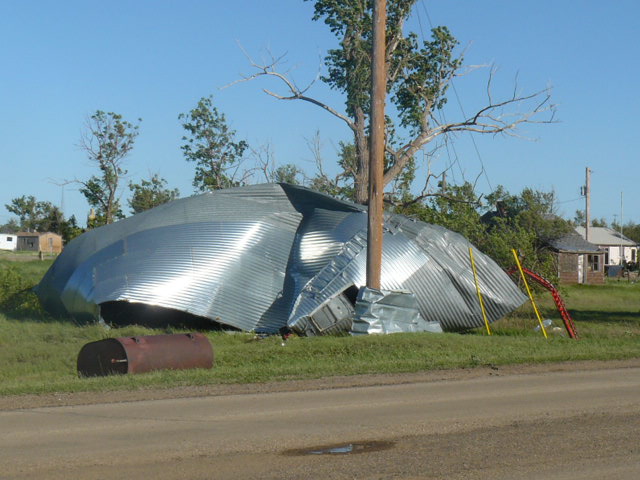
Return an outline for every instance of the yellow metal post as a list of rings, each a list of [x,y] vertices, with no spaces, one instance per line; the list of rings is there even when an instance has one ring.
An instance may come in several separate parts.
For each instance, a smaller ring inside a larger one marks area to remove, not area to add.
[[[469,252],[472,269],[474,276],[475,283],[477,294],[479,301],[483,317],[488,335],[492,335],[489,324],[487,317],[483,299],[479,285],[477,273],[474,260],[472,247],[469,247]]]
[[[535,313],[539,322],[542,331],[545,338],[548,338],[548,336],[542,320],[534,300],[532,293],[530,289],[523,270],[516,250],[512,249],[513,254],[518,268],[521,276],[532,304]]]

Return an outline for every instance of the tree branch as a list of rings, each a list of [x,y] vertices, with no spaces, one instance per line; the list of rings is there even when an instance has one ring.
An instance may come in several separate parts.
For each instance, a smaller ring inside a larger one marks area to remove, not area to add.
[[[491,84],[494,70],[492,70],[487,83],[487,96],[489,104],[479,110],[473,115],[462,121],[440,124],[431,128],[426,117],[431,114],[431,108],[426,108],[420,132],[415,138],[396,151],[389,151],[397,161],[385,172],[384,181],[385,185],[392,181],[402,170],[410,158],[414,156],[420,148],[441,135],[453,132],[465,131],[484,134],[503,134],[516,137],[515,131],[520,124],[545,124],[556,123],[555,116],[555,105],[550,103],[551,98],[550,87],[528,95],[517,95],[516,89],[509,99],[494,103],[491,92]],[[540,99],[530,111],[521,114],[505,115],[498,113],[505,107],[529,102]],[[533,118],[545,113],[549,113],[550,117],[543,120],[537,120]]]
[[[300,89],[286,74],[281,73],[276,70],[278,63],[284,58],[286,54],[274,59],[270,64],[258,64],[245,53],[252,67],[259,71],[251,75],[245,76],[222,87],[223,89],[242,82],[247,82],[263,76],[274,77],[284,84],[290,93],[286,95],[281,95],[267,89],[263,89],[264,92],[271,96],[280,100],[301,100],[315,105],[323,109],[347,124],[352,131],[355,131],[356,127],[353,121],[348,117],[323,102],[311,97],[304,95],[316,81],[317,77],[308,85],[304,89]]]

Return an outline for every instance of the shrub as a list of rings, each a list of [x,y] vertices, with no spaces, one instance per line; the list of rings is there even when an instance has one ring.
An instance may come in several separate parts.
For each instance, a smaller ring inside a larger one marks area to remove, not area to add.
[[[19,316],[31,316],[35,315],[42,316],[46,316],[33,290],[34,285],[28,281],[12,266],[6,267],[0,265],[0,310],[6,313]]]

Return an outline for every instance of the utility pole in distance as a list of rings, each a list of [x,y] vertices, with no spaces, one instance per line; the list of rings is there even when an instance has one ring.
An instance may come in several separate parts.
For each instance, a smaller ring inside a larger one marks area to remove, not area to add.
[[[370,141],[368,217],[367,246],[367,271],[366,279],[367,287],[373,289],[380,289],[381,285],[383,226],[384,211],[383,206],[384,185],[383,176],[385,145],[385,119],[384,112],[386,93],[386,64],[385,60],[386,40],[386,0],[375,0],[373,11],[373,52],[370,129],[371,134]]]
[[[590,178],[591,170],[586,166],[585,191],[585,239],[588,243],[590,240],[590,193],[591,189],[590,182],[591,182]],[[589,262],[589,254],[583,254],[583,283],[586,284],[588,283]]]
[[[591,175],[591,171],[588,166],[586,168],[585,191],[585,199],[586,203],[585,206],[585,239],[588,243],[590,240],[590,205]]]

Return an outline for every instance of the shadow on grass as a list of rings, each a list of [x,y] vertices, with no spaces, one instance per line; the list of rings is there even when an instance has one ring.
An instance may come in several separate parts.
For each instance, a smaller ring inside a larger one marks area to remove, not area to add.
[[[80,322],[70,317],[54,317],[39,309],[24,308],[20,308],[16,310],[10,309],[0,308],[0,315],[2,315],[9,320],[27,322],[25,321],[47,324],[70,324],[78,326],[87,326],[96,322]]]
[[[583,322],[587,323],[591,322],[598,323],[635,323],[640,325],[640,312],[601,311],[585,310],[576,311],[574,310],[568,310],[574,320],[578,322]]]
[[[5,316],[7,319],[17,321],[27,321],[41,323],[49,323],[72,324],[78,326],[83,326],[95,323],[91,321],[80,322],[69,316],[52,316],[43,309],[32,287],[28,287],[11,294],[0,303],[0,314]]]
[[[170,333],[176,330],[187,330],[204,332],[223,331],[238,331],[238,329],[224,326],[207,318],[199,317],[180,311],[143,304],[124,302],[107,302],[100,305],[101,309],[101,315],[108,326],[116,331],[121,328],[133,326],[141,327],[159,331],[159,333]],[[82,321],[70,316],[58,316],[52,315],[43,309],[36,295],[31,288],[26,288],[11,295],[0,303],[0,314],[13,321],[31,322],[47,324],[63,324],[81,327],[98,324],[95,319],[88,317]]]

